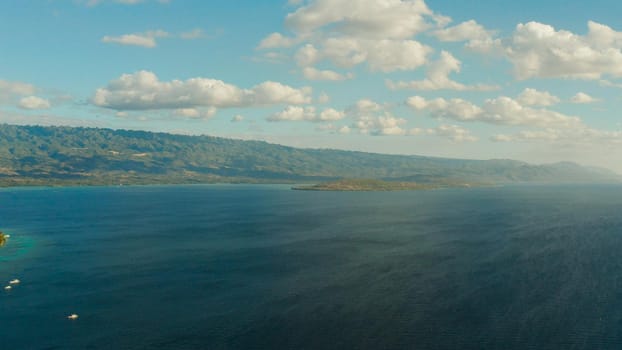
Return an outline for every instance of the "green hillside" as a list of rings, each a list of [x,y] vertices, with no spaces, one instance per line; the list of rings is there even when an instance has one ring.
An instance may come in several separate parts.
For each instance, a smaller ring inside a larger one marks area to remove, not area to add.
[[[335,150],[301,149],[255,141],[244,141],[205,136],[186,136],[152,132],[85,128],[0,125],[0,186],[21,185],[125,184],[240,182],[314,182],[344,178],[358,178],[425,183],[471,182],[476,183],[557,182],[610,182],[619,180],[619,176],[607,170],[582,167],[573,163],[561,163],[546,165],[531,165],[523,162],[508,160],[465,160],[410,156],[387,155]]]

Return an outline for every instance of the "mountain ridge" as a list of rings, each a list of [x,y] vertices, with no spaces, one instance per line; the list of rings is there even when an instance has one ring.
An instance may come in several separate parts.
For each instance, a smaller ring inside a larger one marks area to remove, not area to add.
[[[345,150],[298,148],[252,140],[237,140],[205,135],[193,136],[156,132],[61,126],[24,126],[0,124],[0,185],[77,185],[237,182],[283,183],[324,181],[345,178],[360,178],[427,183],[473,182],[494,184],[527,183],[620,182],[620,175],[605,169],[584,166],[571,162],[536,165],[509,159],[474,160],[410,155],[395,155]]]

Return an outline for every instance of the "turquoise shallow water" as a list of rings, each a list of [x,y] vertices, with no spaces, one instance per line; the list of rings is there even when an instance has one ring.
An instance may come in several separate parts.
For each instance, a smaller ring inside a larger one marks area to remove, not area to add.
[[[622,348],[622,186],[540,186],[381,193],[351,193],[290,191],[287,186],[213,185],[92,188],[10,189],[0,190],[0,229],[12,235],[9,245],[0,249],[0,283],[17,277],[23,281],[10,292],[0,291],[0,349],[618,349]],[[70,312],[81,315],[75,322],[65,319]]]

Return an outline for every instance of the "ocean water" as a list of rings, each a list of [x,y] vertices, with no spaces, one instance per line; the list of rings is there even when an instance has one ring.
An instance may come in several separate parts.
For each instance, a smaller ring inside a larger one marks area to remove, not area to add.
[[[0,287],[17,277],[23,282],[9,291],[0,290],[0,349],[522,349],[622,349],[622,186],[533,186],[403,192],[355,193],[291,191],[288,186],[210,185],[190,186],[0,189],[0,229],[12,235],[8,245],[0,249]],[[65,317],[74,312],[81,317],[73,322]]]

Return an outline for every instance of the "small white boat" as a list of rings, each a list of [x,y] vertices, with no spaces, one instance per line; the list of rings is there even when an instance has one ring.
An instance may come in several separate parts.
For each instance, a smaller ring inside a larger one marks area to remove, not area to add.
[[[76,314],[72,314],[66,317],[71,320],[75,320],[78,319],[79,316]]]
[[[3,236],[7,239],[11,237],[10,235],[6,234]]]
[[[19,284],[21,281],[18,279],[14,279],[8,282],[10,283],[8,284],[12,285]]]
[[[10,290],[13,288],[9,285],[7,286],[5,286],[4,289],[6,290]]]

